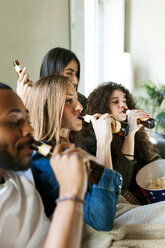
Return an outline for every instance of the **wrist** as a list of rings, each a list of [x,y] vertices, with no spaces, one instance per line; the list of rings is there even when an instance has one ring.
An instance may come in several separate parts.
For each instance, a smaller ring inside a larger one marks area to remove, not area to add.
[[[84,205],[85,203],[84,199],[80,198],[76,196],[68,196],[66,197],[61,197],[57,199],[56,198],[56,202],[55,200],[56,204],[61,203],[66,201],[70,201],[74,203],[79,203]]]
[[[64,189],[60,189],[59,198],[61,199],[62,198],[66,198],[72,196],[70,197],[75,197],[76,199],[76,197],[80,199],[84,199],[85,193],[84,191],[80,190],[76,189],[78,190],[72,190],[74,189],[70,190]]]
[[[79,201],[77,197],[76,199],[76,201],[74,197],[66,197],[64,198],[60,198],[56,199],[56,209],[59,208],[63,209],[65,208],[70,211],[71,214],[71,212],[75,215],[76,213],[79,214],[82,218],[83,214],[83,210],[85,202],[85,201],[81,199]]]

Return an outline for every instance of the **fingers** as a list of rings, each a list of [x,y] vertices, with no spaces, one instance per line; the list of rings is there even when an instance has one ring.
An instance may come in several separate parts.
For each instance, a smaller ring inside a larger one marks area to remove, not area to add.
[[[63,156],[67,155],[68,156],[75,156],[81,160],[82,160],[82,162],[87,164],[89,167],[89,162],[90,160],[96,162],[97,162],[97,158],[94,156],[88,153],[82,149],[80,148],[75,148],[75,145],[71,143],[67,143],[63,144],[57,144],[54,149],[53,153],[52,158],[56,159],[56,158],[58,155],[62,157]]]
[[[76,146],[72,143],[65,143],[63,144],[57,144],[54,149],[53,154],[54,155],[56,155],[68,150],[68,151],[74,148]]]
[[[22,81],[26,73],[26,67],[24,67],[20,75],[19,80],[20,81]]]
[[[32,86],[33,82],[29,80],[29,76],[26,72],[26,67],[24,67],[17,82],[17,87],[19,84],[26,85],[27,83],[28,86]]]
[[[128,113],[128,116],[131,117],[131,116],[136,118],[136,119],[140,118],[144,119],[142,118],[149,118],[150,117],[150,113],[148,113],[142,110],[136,109],[132,110],[131,109]]]
[[[99,114],[98,113],[94,114],[91,118],[91,120],[94,120],[92,121],[97,120],[101,120],[99,121],[104,120],[109,120],[114,121],[115,118],[114,118],[112,114],[107,113],[103,114]]]

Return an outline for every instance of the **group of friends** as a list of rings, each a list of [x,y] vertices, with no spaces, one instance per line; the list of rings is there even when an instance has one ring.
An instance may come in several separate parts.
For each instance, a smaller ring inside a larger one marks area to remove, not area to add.
[[[149,118],[150,114],[137,108],[132,96],[128,90],[120,84],[112,82],[104,83],[100,85],[90,93],[88,99],[77,91],[80,78],[80,63],[76,55],[68,49],[57,47],[48,51],[43,60],[40,71],[40,78],[35,84],[30,80],[25,67],[22,71],[17,83],[16,93],[6,84],[0,82],[0,214],[1,222],[0,239],[2,248],[8,247],[47,248],[51,247],[66,248],[80,247],[83,221],[98,231],[110,231],[113,226],[119,195],[126,192],[131,194],[139,205],[148,204],[136,183],[135,177],[138,171],[146,164],[160,157],[154,146],[150,141],[146,131],[142,125],[137,123],[138,118]],[[87,180],[90,173],[90,161],[94,161],[104,166],[104,171],[98,183],[94,184]],[[54,150],[51,158],[42,155],[38,152],[31,149],[33,139],[53,146]],[[127,137],[112,133],[115,120],[129,123],[129,132]],[[91,124],[84,124],[80,116],[82,112],[91,115]],[[127,109],[131,110],[126,114]]]

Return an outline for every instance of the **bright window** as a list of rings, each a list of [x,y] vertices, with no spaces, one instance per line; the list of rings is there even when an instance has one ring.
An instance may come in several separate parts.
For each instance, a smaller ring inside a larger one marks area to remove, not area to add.
[[[121,83],[131,90],[132,84],[132,66],[130,54],[124,52],[124,26],[125,0],[71,0],[71,48],[76,54],[79,57],[81,65],[81,77],[79,90],[87,96],[98,84],[109,81],[113,81],[119,83]]]

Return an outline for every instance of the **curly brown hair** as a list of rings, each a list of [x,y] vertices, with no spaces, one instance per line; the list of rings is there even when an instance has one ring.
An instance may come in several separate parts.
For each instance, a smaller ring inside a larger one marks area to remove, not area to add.
[[[135,109],[137,108],[135,103],[133,97],[127,89],[120,84],[119,84],[112,82],[108,82],[100,85],[90,93],[87,103],[86,114],[90,114],[92,115],[96,113],[100,113],[102,114],[106,113],[110,113],[109,104],[110,98],[114,90],[119,90],[123,92],[126,98],[126,103],[128,107],[128,109]],[[142,127],[135,135],[135,151],[134,156],[140,166],[141,167],[150,162],[151,162],[156,151],[156,150],[153,145],[149,140],[149,138],[144,128]],[[112,157],[113,161],[117,159],[119,153],[122,149],[124,138],[118,135],[114,134],[113,136],[112,147]],[[82,132],[86,132],[87,128]]]

